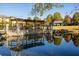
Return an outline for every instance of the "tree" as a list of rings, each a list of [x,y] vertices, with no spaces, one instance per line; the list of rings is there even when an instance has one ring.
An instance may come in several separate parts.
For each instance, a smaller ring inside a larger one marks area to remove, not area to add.
[[[33,25],[32,22],[29,22],[33,19],[30,17],[26,18],[30,21],[28,22],[27,23],[26,28],[29,29],[31,29]]]
[[[37,3],[33,4],[33,5],[32,9],[31,14],[36,16],[37,15],[41,16],[47,11],[55,7],[58,8],[63,7],[63,5],[58,3],[57,4],[55,3]]]
[[[54,20],[58,20],[56,21],[61,20],[62,20],[61,14],[59,12],[55,12],[57,13],[54,13]]]
[[[46,23],[49,24],[53,22],[53,15],[51,14],[49,14],[46,19]]]
[[[40,18],[36,16],[35,15],[34,20],[40,20]]]
[[[30,17],[27,18],[28,20],[32,20],[32,18]]]
[[[12,21],[10,19],[9,24],[9,29],[12,30]]]
[[[66,25],[71,25],[71,17],[70,17],[67,15],[66,15],[63,22],[65,26]]]
[[[79,25],[79,12],[76,12],[73,16],[72,21],[73,25]]]
[[[38,17],[36,16],[34,17],[35,23],[34,23],[36,27],[38,23],[39,24],[37,21],[42,20]]]

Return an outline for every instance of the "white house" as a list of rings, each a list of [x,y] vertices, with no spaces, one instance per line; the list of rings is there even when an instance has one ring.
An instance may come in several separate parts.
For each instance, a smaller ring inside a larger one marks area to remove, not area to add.
[[[63,24],[63,21],[61,20],[57,20],[53,22],[54,27],[55,26],[59,26]]]

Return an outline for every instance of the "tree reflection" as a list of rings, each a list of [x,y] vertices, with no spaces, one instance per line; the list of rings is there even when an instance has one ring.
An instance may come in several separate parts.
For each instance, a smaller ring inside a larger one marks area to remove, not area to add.
[[[54,44],[56,45],[60,45],[62,40],[62,38],[60,37],[54,37]]]
[[[47,34],[46,37],[46,39],[50,45],[53,41],[53,36],[52,36],[49,34]]]
[[[0,36],[0,46],[3,46],[6,40],[5,37]]]
[[[72,38],[72,34],[66,33],[68,34],[66,34],[63,36],[66,42],[70,42],[71,38]]]
[[[76,47],[79,47],[79,34],[73,34],[73,42]]]

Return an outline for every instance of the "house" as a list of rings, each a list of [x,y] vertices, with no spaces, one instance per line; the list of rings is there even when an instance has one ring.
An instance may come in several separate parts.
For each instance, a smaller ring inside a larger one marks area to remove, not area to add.
[[[44,28],[44,20],[32,20],[28,19],[18,18],[11,16],[9,17],[5,16],[1,16],[0,19],[0,30],[4,30],[5,32],[10,34],[10,36],[12,32],[14,35],[14,32],[17,36],[18,34],[17,33],[21,34],[22,31],[22,34],[27,32],[29,29],[30,32],[28,33],[32,33],[34,29],[34,33],[36,33],[41,32]]]
[[[64,23],[63,22],[62,20],[57,21],[59,20],[57,20],[53,22],[53,25],[56,26],[60,26]]]

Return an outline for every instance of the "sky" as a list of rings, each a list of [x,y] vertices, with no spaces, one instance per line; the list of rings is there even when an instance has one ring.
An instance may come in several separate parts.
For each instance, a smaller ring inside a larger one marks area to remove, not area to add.
[[[26,18],[30,17],[33,18],[33,16],[31,14],[32,5],[34,4],[31,3],[0,3],[0,15],[11,16],[17,17],[20,18]],[[48,14],[52,14],[52,15],[56,12],[60,12],[63,19],[65,15],[72,15],[71,16],[71,18],[74,13],[75,11],[76,13],[75,8],[76,6],[77,8],[78,9],[79,8],[79,4],[77,3],[64,3],[63,5],[65,6],[61,8],[55,8],[55,7],[48,11],[44,13],[44,15],[40,17],[43,21],[44,17],[45,19]],[[71,12],[72,10],[72,13]],[[78,11],[79,11],[79,10],[78,10]],[[71,14],[70,14],[70,13],[71,13]]]

